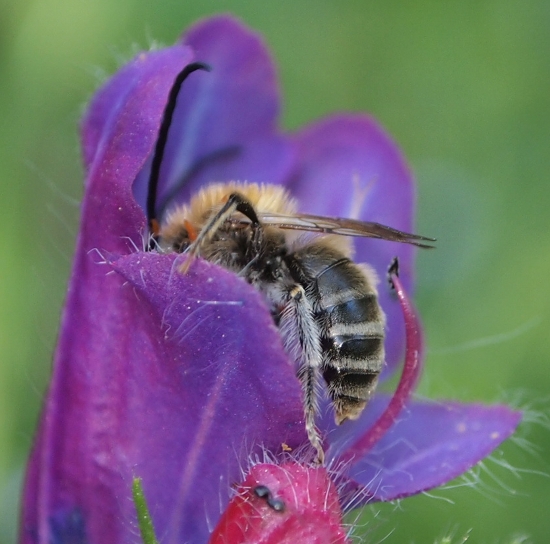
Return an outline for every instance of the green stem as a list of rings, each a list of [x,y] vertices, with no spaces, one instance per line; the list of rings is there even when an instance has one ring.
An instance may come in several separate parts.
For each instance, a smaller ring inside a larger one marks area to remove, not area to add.
[[[143,544],[159,544],[155,534],[151,517],[144,494],[141,478],[134,477],[132,487],[133,498],[137,514],[138,522]]]

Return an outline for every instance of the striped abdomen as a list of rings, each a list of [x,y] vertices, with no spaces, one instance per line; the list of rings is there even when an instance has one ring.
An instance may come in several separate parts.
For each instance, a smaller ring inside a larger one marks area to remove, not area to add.
[[[326,250],[322,252],[302,253],[298,258],[309,279],[306,289],[315,301],[315,317],[320,327],[323,358],[323,374],[330,395],[335,407],[335,415],[338,425],[347,419],[356,419],[367,404],[376,386],[378,377],[384,363],[384,315],[378,303],[374,280],[369,273],[338,252]]]

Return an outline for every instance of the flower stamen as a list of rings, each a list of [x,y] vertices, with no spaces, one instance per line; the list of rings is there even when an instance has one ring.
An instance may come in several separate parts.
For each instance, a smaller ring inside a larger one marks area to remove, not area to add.
[[[370,429],[354,444],[340,456],[340,461],[345,462],[365,456],[393,425],[401,412],[408,402],[414,390],[422,369],[423,353],[423,342],[420,321],[413,304],[408,296],[398,275],[398,262],[396,257],[388,269],[388,278],[397,296],[402,309],[405,325],[406,339],[405,361],[399,383],[388,405],[382,414]]]

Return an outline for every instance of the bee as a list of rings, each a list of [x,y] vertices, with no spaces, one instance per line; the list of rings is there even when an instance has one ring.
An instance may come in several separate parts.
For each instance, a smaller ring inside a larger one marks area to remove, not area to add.
[[[385,317],[378,300],[376,275],[368,265],[353,263],[350,236],[371,237],[429,247],[426,243],[433,240],[374,223],[299,213],[295,202],[284,188],[276,185],[232,182],[211,184],[199,191],[188,204],[171,211],[159,225],[154,216],[154,201],[158,172],[152,172],[149,190],[149,219],[156,243],[161,250],[186,253],[188,258],[180,271],[185,272],[195,256],[206,259],[238,274],[263,294],[275,323],[279,328],[286,351],[295,362],[303,393],[305,428],[319,463],[324,461],[323,444],[315,422],[318,409],[318,387],[322,376],[334,408],[337,425],[358,418],[375,390],[384,362],[384,339]],[[158,142],[153,164],[161,162],[163,148]],[[165,116],[162,126],[170,126]]]
[[[423,246],[424,238],[377,224],[346,219],[330,218],[298,213],[296,203],[284,188],[276,185],[232,182],[213,184],[202,189],[192,198],[190,203],[172,211],[160,226],[158,241],[161,250],[188,254],[184,270],[197,255],[239,274],[264,295],[274,320],[281,332],[285,348],[296,362],[303,391],[306,432],[320,459],[323,451],[320,437],[315,425],[318,400],[317,385],[322,374],[335,410],[335,419],[338,424],[358,418],[373,393],[384,362],[384,338],[385,316],[378,302],[376,275],[369,267],[351,261],[352,248],[348,236],[370,236]],[[300,231],[319,232],[320,236],[303,236]]]

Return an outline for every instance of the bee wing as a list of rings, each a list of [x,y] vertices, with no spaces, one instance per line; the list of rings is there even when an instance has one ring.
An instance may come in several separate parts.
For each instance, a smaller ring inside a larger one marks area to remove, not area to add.
[[[257,214],[263,225],[274,226],[284,229],[291,229],[339,235],[361,237],[368,237],[410,244],[424,248],[434,248],[433,244],[423,242],[435,242],[435,239],[408,233],[376,223],[343,218],[333,218],[307,214],[290,215],[271,213]]]

